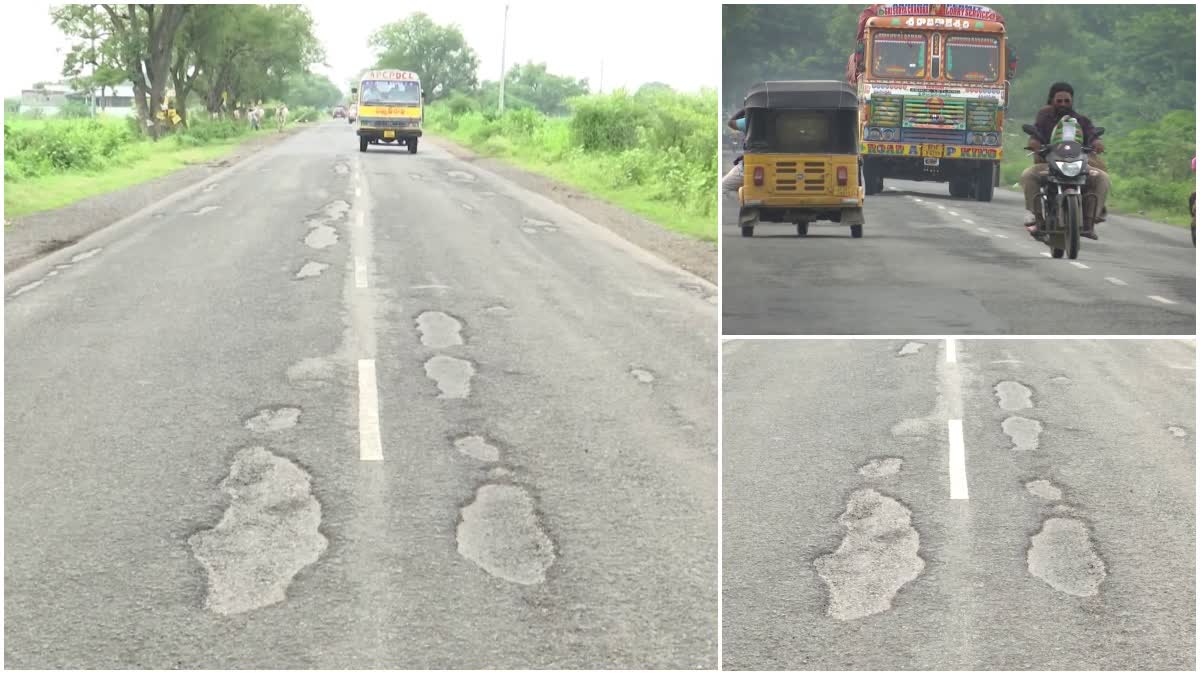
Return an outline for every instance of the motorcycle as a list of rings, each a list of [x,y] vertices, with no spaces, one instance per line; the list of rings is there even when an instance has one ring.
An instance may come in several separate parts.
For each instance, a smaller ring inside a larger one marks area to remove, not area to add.
[[[1036,152],[1048,165],[1047,174],[1041,176],[1035,214],[1039,220],[1038,239],[1050,246],[1052,257],[1076,259],[1079,253],[1085,203],[1083,190],[1088,174],[1088,159],[1094,149],[1076,140],[1082,135],[1082,129],[1075,118],[1067,116],[1061,119],[1050,139],[1043,138],[1037,128],[1030,124],[1021,125],[1023,130],[1042,144]],[[1093,141],[1104,133],[1104,127],[1096,127]]]

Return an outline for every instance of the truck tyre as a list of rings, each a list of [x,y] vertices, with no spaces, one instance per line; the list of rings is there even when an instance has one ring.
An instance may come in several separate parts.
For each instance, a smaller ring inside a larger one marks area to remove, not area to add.
[[[418,150],[418,138],[413,138],[408,141],[408,152],[411,154],[417,154]]]
[[[366,152],[368,144],[368,139],[364,136],[359,136],[359,148],[360,152]]]
[[[988,202],[992,201],[994,190],[994,176],[995,166],[989,165],[985,168],[980,170],[975,174],[973,187],[974,197],[977,201],[984,202]]]

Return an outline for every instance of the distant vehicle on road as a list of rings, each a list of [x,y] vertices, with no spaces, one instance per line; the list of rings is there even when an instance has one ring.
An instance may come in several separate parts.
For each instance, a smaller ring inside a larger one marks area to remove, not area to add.
[[[332,117],[336,119],[337,118],[344,118],[348,115],[345,106],[336,106],[332,112]]]
[[[353,88],[362,115],[357,128],[360,152],[365,152],[370,144],[386,143],[407,146],[409,153],[416,154],[422,132],[423,104],[426,97],[418,75],[414,72],[390,69],[379,69],[364,73],[357,87]]]
[[[348,123],[352,124],[356,121],[357,117],[357,104],[351,104],[347,112],[346,116]]]

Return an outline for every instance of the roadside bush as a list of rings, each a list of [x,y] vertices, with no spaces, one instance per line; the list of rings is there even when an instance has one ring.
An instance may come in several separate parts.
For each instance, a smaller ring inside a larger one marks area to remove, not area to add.
[[[59,119],[39,122],[24,122],[5,126],[5,179],[41,176],[49,173],[100,168],[126,145],[134,143],[137,139],[123,122],[96,119],[70,120]]]

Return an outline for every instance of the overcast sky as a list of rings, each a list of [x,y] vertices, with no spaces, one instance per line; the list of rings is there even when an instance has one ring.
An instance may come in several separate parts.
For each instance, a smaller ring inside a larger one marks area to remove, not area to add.
[[[580,2],[573,0],[510,0],[508,18],[507,63],[545,62],[552,73],[588,79],[594,90],[600,83],[602,61],[604,90],[623,86],[632,89],[646,82],[662,81],[684,91],[716,86],[720,76],[720,5],[715,2],[674,2],[667,0]],[[417,0],[382,3],[328,2],[323,0],[308,4],[316,22],[317,35],[324,45],[328,66],[316,65],[313,70],[328,75],[340,86],[375,59],[367,43],[370,33],[383,23],[399,20],[414,12],[423,11],[439,24],[457,23],[480,60],[479,79],[499,79],[505,2],[501,0]],[[48,19],[51,3],[35,2],[5,2],[2,10],[3,26],[0,36],[0,86],[4,96],[14,96],[38,80],[61,80],[61,64],[69,43]]]

